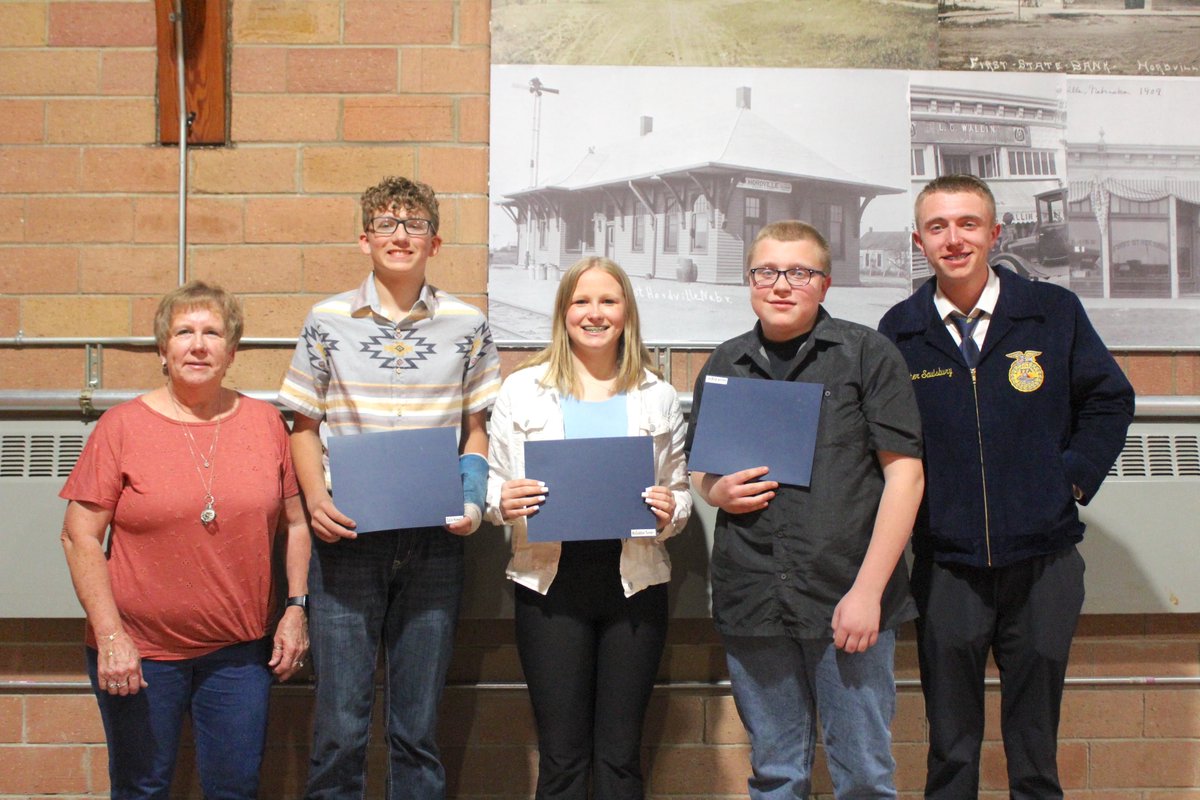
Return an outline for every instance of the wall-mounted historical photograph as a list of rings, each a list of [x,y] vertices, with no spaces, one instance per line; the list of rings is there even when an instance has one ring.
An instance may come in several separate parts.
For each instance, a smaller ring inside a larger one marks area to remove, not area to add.
[[[911,73],[909,87],[912,191],[914,198],[928,181],[945,174],[971,174],[987,180],[995,197],[997,220],[1003,224],[993,261],[1033,279],[1066,284],[1069,270],[1063,252],[1045,250],[1057,238],[1047,235],[1054,225],[1063,225],[1067,167],[1066,146],[1067,115],[1062,96],[1066,78],[1060,75],[1034,75],[1014,74],[981,76],[956,73]],[[914,286],[931,274],[922,254],[914,250],[913,273]]]
[[[993,265],[1069,288],[1081,297],[1092,321],[1110,346],[1185,346],[1200,341],[1200,153],[1192,121],[1200,110],[1200,82],[1171,79],[1081,78],[1057,75],[978,75],[940,72],[911,74],[912,192],[937,175],[966,172],[986,179],[995,195],[1002,234],[990,258]],[[928,278],[929,268],[919,253],[913,253],[912,284]]]
[[[1070,79],[1066,88],[1068,176],[1067,233],[1073,254],[1085,257],[1072,262],[1070,287],[1082,296],[1092,317],[1110,345],[1195,345],[1200,339],[1200,145],[1194,121],[1200,113],[1200,82],[1169,79]]]
[[[1083,75],[1200,76],[1200,0],[962,0],[944,0],[938,4],[938,62],[940,69],[985,72],[1039,72]]]
[[[906,72],[896,71],[494,66],[492,71],[491,190],[489,306],[492,329],[499,340],[546,339],[549,316],[559,275],[582,256],[603,255],[620,263],[632,276],[648,340],[714,344],[748,329],[754,323],[744,280],[746,246],[766,222],[793,217],[810,221],[822,231],[831,245],[833,287],[825,303],[835,315],[874,325],[883,312],[909,292],[908,240],[911,222]]]
[[[746,245],[767,221],[795,216],[816,223],[833,245],[833,286],[826,303],[834,314],[873,326],[885,310],[930,276],[927,264],[911,245],[911,197],[931,178],[958,171],[984,177],[995,192],[1002,233],[992,263],[1076,291],[1111,347],[1192,347],[1200,336],[1200,148],[1193,124],[1200,110],[1200,0],[967,0],[963,2],[696,0],[647,4],[618,0],[496,0],[493,5],[489,298],[493,327],[502,342],[544,340],[557,277],[580,257],[606,254],[632,274],[651,340],[687,344],[715,343],[750,327],[743,273]],[[821,65],[891,67],[887,69],[815,69]]]
[[[492,0],[492,61],[498,64],[552,64],[575,65],[932,68],[937,66],[936,40],[937,21],[935,0],[807,0],[803,3],[768,0],[558,0]]]

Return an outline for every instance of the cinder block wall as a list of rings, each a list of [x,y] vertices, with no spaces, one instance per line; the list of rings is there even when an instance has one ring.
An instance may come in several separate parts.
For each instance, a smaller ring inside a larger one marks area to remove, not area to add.
[[[191,149],[190,271],[240,293],[247,300],[247,336],[293,336],[312,301],[359,282],[365,265],[355,246],[357,194],[384,173],[408,174],[432,183],[442,196],[444,251],[432,264],[434,282],[486,308],[488,84],[488,1],[480,0],[232,0],[231,147]],[[148,335],[156,298],[174,285],[178,150],[156,146],[154,3],[148,0],[90,2],[0,1],[0,337]],[[80,621],[0,619],[0,745],[0,798],[78,798],[107,796],[106,756],[94,699],[73,685],[84,680]],[[1098,683],[1068,689],[1063,721],[1062,776],[1071,795],[1117,800],[1200,800],[1200,686]],[[695,800],[743,795],[749,760],[744,733],[726,689],[711,684],[726,678],[723,655],[708,620],[675,621],[647,725],[645,754],[651,797]],[[537,762],[531,716],[523,691],[501,685],[522,680],[509,621],[466,620],[463,624],[443,713],[443,741],[454,797],[531,797]],[[1200,616],[1085,617],[1073,653],[1072,678],[1200,678]],[[274,696],[263,797],[296,797],[303,779],[312,709],[308,689],[281,687]],[[897,658],[902,693],[894,732],[899,784],[907,796],[918,795],[923,774],[925,729],[911,637],[906,633]],[[77,390],[84,384],[81,349],[0,347],[0,387]],[[1142,394],[1200,395],[1200,355],[1164,353],[1117,354]],[[159,381],[155,360],[144,349],[108,347],[103,360],[104,388],[148,388]],[[287,350],[247,348],[240,352],[230,382],[243,390],[276,387],[288,360]],[[982,780],[988,797],[1006,795],[994,692]],[[671,365],[677,386],[688,389],[704,355],[677,353]],[[200,798],[187,747],[181,758],[177,796]],[[371,796],[379,796],[384,751],[372,749]],[[822,767],[817,790],[830,792]]]

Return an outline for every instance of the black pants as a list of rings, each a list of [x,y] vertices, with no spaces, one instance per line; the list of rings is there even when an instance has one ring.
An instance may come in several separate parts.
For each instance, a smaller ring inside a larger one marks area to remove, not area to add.
[[[1057,736],[1068,655],[1084,596],[1084,561],[1074,546],[1059,552],[994,569],[935,563],[920,558],[914,565],[912,587],[921,616],[917,621],[919,661],[930,739],[925,797],[974,799],[978,795],[980,750],[984,729],[984,680],[989,648],[998,666],[1001,684],[1001,724],[1011,798],[1063,798],[1057,770]]]
[[[539,751],[538,800],[587,800],[590,772],[595,800],[642,800],[643,790],[640,757],[643,720],[664,646],[667,626],[667,584],[652,586],[626,599],[619,578],[620,542],[565,542],[557,575],[546,597],[519,585],[515,589],[515,614],[518,651],[529,688],[538,731]]]

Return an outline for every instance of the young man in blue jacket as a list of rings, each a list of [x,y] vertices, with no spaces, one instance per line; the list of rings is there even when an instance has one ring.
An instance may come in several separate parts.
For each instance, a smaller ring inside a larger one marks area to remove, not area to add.
[[[908,364],[921,413],[926,467],[926,492],[915,525],[912,588],[918,607],[918,650],[930,740],[925,795],[929,798],[975,798],[978,793],[979,754],[984,727],[984,674],[990,649],[1001,676],[1001,724],[1012,798],[1062,798],[1056,755],[1059,714],[1069,650],[1084,597],[1084,562],[1075,547],[1085,532],[1076,507],[1091,500],[1122,448],[1134,407],[1133,389],[1091,325],[1077,297],[1068,290],[988,267],[988,254],[1000,233],[993,196],[984,182],[970,175],[947,175],[930,182],[917,197],[914,241],[926,255],[936,277],[885,314],[879,330],[896,343]]]

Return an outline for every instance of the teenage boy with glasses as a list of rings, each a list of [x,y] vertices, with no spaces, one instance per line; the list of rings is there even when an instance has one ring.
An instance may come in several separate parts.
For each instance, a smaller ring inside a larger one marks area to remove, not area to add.
[[[425,282],[427,261],[440,251],[438,203],[430,186],[403,178],[388,178],[362,195],[361,251],[370,259],[372,271],[359,287],[319,302],[307,317],[278,399],[296,412],[291,442],[295,466],[316,537],[310,567],[310,630],[317,683],[313,743],[305,798],[317,800],[363,798],[369,724],[374,697],[377,652],[382,652],[385,672],[385,728],[389,754],[387,797],[391,800],[439,800],[445,796],[445,776],[435,739],[437,709],[450,660],[464,572],[463,537],[477,529],[485,502],[487,463],[486,415],[499,389],[499,359],[481,311]],[[321,427],[328,437],[405,428],[452,427],[459,432],[460,462],[466,504],[463,520],[445,527],[355,534],[354,521],[338,510],[330,494]]]
[[[830,253],[823,236],[805,222],[769,223],[756,237],[747,259],[752,307],[759,321],[753,330],[719,345],[696,380],[687,443],[689,452],[707,377],[719,376],[818,383],[824,387],[819,419],[780,419],[772,409],[762,409],[762,437],[788,436],[790,425],[816,426],[816,445],[810,487],[787,486],[770,479],[770,464],[721,476],[693,471],[692,484],[703,499],[719,509],[711,565],[713,618],[725,645],[735,703],[752,740],[750,798],[793,798],[809,796],[819,709],[828,764],[837,797],[895,797],[890,727],[895,708],[894,659],[895,627],[916,616],[901,558],[923,489],[919,417],[907,370],[896,348],[874,330],[832,317],[820,306],[830,286]]]

